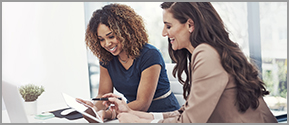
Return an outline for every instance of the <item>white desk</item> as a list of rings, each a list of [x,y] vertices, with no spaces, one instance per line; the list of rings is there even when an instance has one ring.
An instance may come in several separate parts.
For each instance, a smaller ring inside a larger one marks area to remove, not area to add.
[[[34,116],[27,116],[27,118],[30,124],[31,123],[88,123],[87,120],[86,120],[83,118],[78,119],[74,120],[69,120],[65,118],[56,118],[58,117],[50,118],[45,120],[35,119]],[[2,110],[2,123],[11,123],[7,110]],[[59,109],[61,109],[60,107]]]
[[[35,118],[33,116],[29,116],[29,118],[28,118],[30,123],[88,123],[88,121],[83,118],[82,118],[75,120],[70,120],[63,118],[58,118],[56,117],[44,120],[33,119]],[[8,115],[7,110],[2,110],[2,123],[11,123]],[[119,123],[119,121],[117,120],[113,120],[105,122],[106,123]]]
[[[74,120],[69,120],[65,118],[58,118],[56,117],[44,120],[35,119],[34,116],[27,116],[29,123],[88,123],[88,121],[83,118],[78,119]],[[44,106],[38,106],[38,113],[40,113],[44,111],[52,111],[61,109],[66,108],[68,108],[69,107],[64,104],[52,104],[54,105]],[[7,110],[2,110],[2,123],[11,123]],[[106,122],[107,123],[119,123],[119,121],[117,120],[113,120]]]

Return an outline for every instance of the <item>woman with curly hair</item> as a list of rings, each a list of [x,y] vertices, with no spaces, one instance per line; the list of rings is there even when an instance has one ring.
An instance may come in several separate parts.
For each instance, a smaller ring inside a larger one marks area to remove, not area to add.
[[[120,113],[117,117],[120,122],[148,122],[171,123],[175,122],[180,123],[255,123],[278,122],[264,101],[263,96],[269,94],[265,87],[264,83],[258,76],[258,70],[253,64],[249,62],[237,44],[230,40],[228,32],[225,29],[223,22],[211,3],[205,2],[166,2],[161,4],[163,11],[164,28],[162,34],[164,37],[168,37],[169,45],[169,53],[171,58],[176,64],[173,71],[173,75],[178,77],[179,81],[183,84],[184,96],[186,102],[180,109],[173,112],[159,113],[146,113],[134,111],[128,107],[122,102],[113,98],[109,98],[109,102],[103,102],[107,104],[114,103]],[[116,97],[116,95],[111,94],[107,94],[103,97]],[[185,73],[187,79],[183,79],[182,73]]]
[[[128,106],[132,109],[140,111],[155,112],[173,111],[179,109],[180,107],[177,100],[170,90],[170,84],[167,75],[163,58],[158,49],[148,43],[148,36],[141,16],[137,15],[133,9],[126,5],[116,4],[109,4],[100,9],[96,10],[93,14],[86,29],[86,46],[100,59],[100,77],[99,88],[97,97],[102,97],[104,94],[113,92],[113,87],[127,99]],[[101,101],[97,101],[93,104],[92,102],[79,99],[77,100],[92,106],[102,117],[102,119],[113,119],[117,116],[115,110],[105,110],[106,108]],[[95,115],[89,108],[87,112]],[[94,122],[94,121],[86,117],[85,118],[90,122]]]

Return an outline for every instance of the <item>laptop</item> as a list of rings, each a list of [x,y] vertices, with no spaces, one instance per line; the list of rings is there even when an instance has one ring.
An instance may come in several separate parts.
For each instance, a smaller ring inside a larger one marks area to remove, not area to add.
[[[4,101],[8,114],[11,123],[28,123],[28,119],[23,105],[23,101],[20,94],[17,86],[13,84],[8,83],[4,81],[2,81],[2,94]]]
[[[72,97],[69,95],[65,93],[62,93],[64,99],[67,105],[73,109],[74,109],[80,113],[100,123],[103,123],[103,120],[101,120],[99,115],[95,112],[93,108],[92,109],[95,113],[97,117],[95,117],[85,112],[85,111],[87,108],[87,107],[83,105],[85,104],[81,104],[75,100],[77,99],[73,97]]]

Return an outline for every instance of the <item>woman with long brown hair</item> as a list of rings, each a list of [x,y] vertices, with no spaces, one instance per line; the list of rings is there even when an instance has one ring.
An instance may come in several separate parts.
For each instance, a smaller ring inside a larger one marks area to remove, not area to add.
[[[225,28],[222,20],[212,5],[207,2],[193,2],[189,3],[181,2],[163,2],[161,6],[163,13],[164,28],[162,34],[164,37],[168,37],[169,45],[169,53],[171,58],[176,64],[173,71],[173,75],[178,77],[179,81],[183,84],[184,96],[186,103],[177,111],[165,113],[143,113],[134,111],[125,106],[122,102],[114,98],[110,98],[109,102],[104,102],[107,105],[113,102],[120,113],[118,116],[120,122],[159,122],[164,123],[168,122],[189,123],[206,123],[211,122],[215,123],[220,122],[240,123],[245,122],[253,123],[278,122],[267,106],[262,96],[269,94],[265,87],[265,85],[259,77],[257,68],[251,63],[247,59],[237,44],[230,40],[229,35]],[[114,97],[116,95],[108,94],[103,97]],[[186,79],[181,78],[183,72],[186,74]]]

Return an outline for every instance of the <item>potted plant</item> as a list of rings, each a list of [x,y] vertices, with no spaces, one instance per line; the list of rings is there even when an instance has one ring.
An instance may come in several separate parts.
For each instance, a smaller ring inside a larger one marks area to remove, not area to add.
[[[25,100],[24,105],[26,112],[29,115],[35,115],[37,112],[37,100],[40,95],[44,92],[44,87],[42,86],[40,87],[33,84],[26,84],[28,85],[21,86],[19,87],[19,91],[23,99]]]

